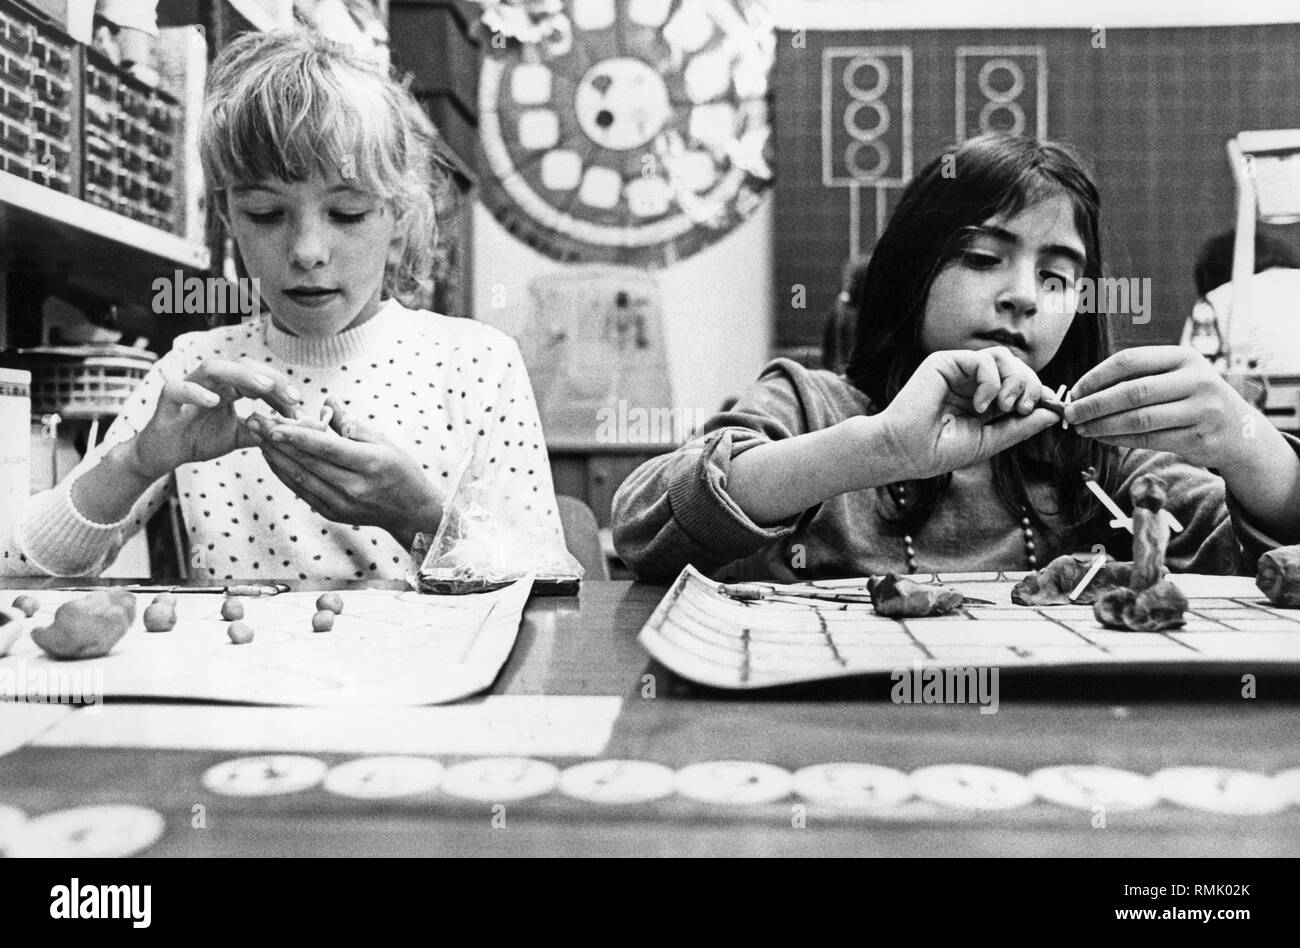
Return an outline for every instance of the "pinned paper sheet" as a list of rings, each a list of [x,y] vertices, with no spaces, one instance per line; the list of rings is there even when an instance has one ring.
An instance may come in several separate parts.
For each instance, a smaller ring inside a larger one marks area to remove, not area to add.
[[[316,592],[294,592],[244,600],[245,620],[255,633],[252,643],[232,645],[220,614],[222,596],[214,594],[177,595],[177,624],[171,632],[146,633],[139,617],[152,597],[138,593],[136,623],[106,657],[76,662],[53,662],[26,636],[0,662],[0,674],[53,677],[76,672],[79,681],[103,682],[101,696],[193,699],[279,705],[422,705],[453,701],[481,692],[492,684],[514,645],[533,578],[528,577],[497,591],[465,596],[427,596],[414,591],[356,590],[341,592],[344,608],[330,632],[313,632]],[[46,625],[59,605],[82,594],[42,589],[33,593],[42,604],[33,624]]]

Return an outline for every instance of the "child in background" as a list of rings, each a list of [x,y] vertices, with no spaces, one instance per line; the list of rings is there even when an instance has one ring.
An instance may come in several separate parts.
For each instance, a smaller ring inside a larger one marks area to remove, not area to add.
[[[626,480],[614,499],[614,542],[625,562],[642,579],[669,581],[688,563],[717,578],[795,580],[885,573],[1027,570],[1100,542],[1118,559],[1131,558],[1130,540],[1086,489],[1080,472],[1093,467],[1103,488],[1127,509],[1129,487],[1140,474],[1159,474],[1169,485],[1167,506],[1186,528],[1169,542],[1167,561],[1174,571],[1243,572],[1266,549],[1300,539],[1300,442],[1283,436],[1233,391],[1197,353],[1175,346],[1140,347],[1109,356],[1105,317],[1075,314],[1079,282],[1100,277],[1099,199],[1094,182],[1073,151],[1056,144],[1006,136],[985,136],[955,150],[955,177],[938,157],[907,187],[852,295],[859,303],[852,356],[843,376],[776,359],[732,410],[709,421],[704,433],[674,453],[649,460]],[[1072,388],[1066,428],[1039,401],[1063,384]]]
[[[177,488],[198,575],[212,578],[401,579],[414,533],[436,531],[460,459],[472,456],[471,476],[491,478],[493,501],[559,537],[560,527],[538,415],[522,359],[514,342],[487,325],[406,308],[397,300],[428,274],[436,231],[434,194],[446,184],[432,154],[436,133],[407,91],[346,48],[312,34],[247,34],[225,48],[213,66],[202,120],[200,149],[210,198],[227,224],[247,274],[259,281],[263,314],[247,324],[183,335],[146,377],[96,449],[56,487],[34,497],[13,523],[0,556],[0,573],[93,576],[110,563],[125,542]],[[281,416],[235,410],[242,399],[260,400]],[[314,422],[328,406],[329,426]]]
[[[1300,257],[1281,239],[1257,229],[1254,242],[1254,265],[1248,310],[1232,315],[1233,286],[1232,279],[1236,234],[1232,229],[1208,239],[1201,248],[1194,267],[1194,277],[1198,298],[1197,308],[1185,323],[1180,344],[1217,355],[1240,357],[1248,369],[1264,374],[1295,374],[1300,372]],[[1240,320],[1231,333],[1237,352],[1228,353],[1229,340],[1223,337],[1223,327]]]

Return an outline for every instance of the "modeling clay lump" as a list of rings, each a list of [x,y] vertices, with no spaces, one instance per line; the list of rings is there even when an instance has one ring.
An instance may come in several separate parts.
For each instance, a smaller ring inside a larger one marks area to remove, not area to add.
[[[873,606],[878,615],[896,618],[909,617],[913,618],[946,614],[958,606],[963,598],[961,593],[939,586],[923,584],[889,573],[882,577],[871,577],[868,584]]]
[[[1075,599],[1071,600],[1069,595],[1087,573],[1091,565],[1091,559],[1082,559],[1072,554],[1065,554],[1054,559],[1043,568],[1026,576],[1017,583],[1010,594],[1012,602],[1019,605],[1036,606],[1072,604],[1091,604],[1106,591],[1129,583],[1132,570],[1132,563],[1113,561],[1105,563]]]
[[[1274,605],[1286,608],[1300,608],[1300,546],[1286,546],[1267,552],[1260,557],[1256,577],[1256,585]]]
[[[65,603],[56,610],[53,624],[32,631],[33,641],[52,658],[63,660],[91,659],[106,655],[125,634],[135,618],[136,612],[135,598],[131,593],[116,589],[104,589]]]

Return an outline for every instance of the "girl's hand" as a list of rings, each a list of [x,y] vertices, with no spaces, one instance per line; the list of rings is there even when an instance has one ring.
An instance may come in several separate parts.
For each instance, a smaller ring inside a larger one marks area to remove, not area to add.
[[[301,395],[284,376],[270,367],[254,363],[209,358],[183,379],[167,375],[152,418],[131,441],[131,461],[138,472],[153,481],[182,465],[220,457],[239,448],[257,446],[234,410],[234,403],[242,398],[260,399],[285,416],[295,418]]]
[[[1048,428],[1059,420],[1050,410],[1035,407],[1043,395],[1043,387],[1033,370],[1004,346],[973,351],[961,350],[935,352],[927,357],[883,413],[887,435],[886,449],[894,452],[909,479],[929,478],[980,462]]]
[[[1066,410],[1066,419],[1081,435],[1114,445],[1172,452],[1198,466],[1220,468],[1240,465],[1257,446],[1250,436],[1254,431],[1256,412],[1197,351],[1179,346],[1152,346],[1121,350],[1084,375],[1072,390],[1073,400]]]
[[[268,464],[277,477],[321,515],[335,522],[384,528],[405,548],[411,547],[416,531],[433,532],[442,517],[442,500],[420,465],[383,435],[353,420],[333,398],[326,402],[335,412],[327,430],[316,424],[278,424],[262,416],[249,416],[248,427],[262,448]]]

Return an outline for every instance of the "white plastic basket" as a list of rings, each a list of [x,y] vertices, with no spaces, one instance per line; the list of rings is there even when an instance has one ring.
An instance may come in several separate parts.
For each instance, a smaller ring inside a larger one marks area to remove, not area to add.
[[[65,419],[93,418],[118,414],[138,385],[148,373],[151,363],[147,359],[98,356],[88,356],[78,360],[60,359],[32,362],[31,367],[33,378],[31,394],[33,414],[57,413]]]

